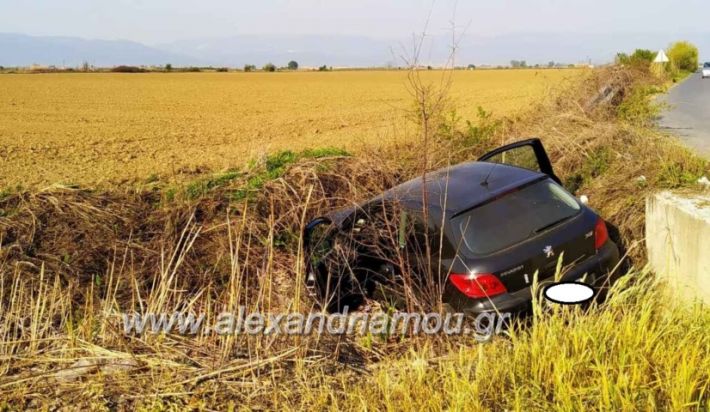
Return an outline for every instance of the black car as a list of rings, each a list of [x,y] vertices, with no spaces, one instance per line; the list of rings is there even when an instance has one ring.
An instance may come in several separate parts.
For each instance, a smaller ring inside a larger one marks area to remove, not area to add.
[[[614,281],[616,277],[610,274],[619,262],[619,248],[609,237],[605,221],[563,188],[539,139],[528,139],[499,148],[473,161],[432,172],[399,185],[360,205],[334,212],[309,222],[304,233],[304,253],[306,260],[308,290],[327,310],[336,311],[355,306],[380,290],[393,291],[399,286],[404,295],[428,299],[440,298],[450,310],[474,313],[493,311],[520,312],[530,307],[532,278],[536,275],[541,284],[552,281],[559,263],[564,267],[562,281],[583,281],[599,288]]]

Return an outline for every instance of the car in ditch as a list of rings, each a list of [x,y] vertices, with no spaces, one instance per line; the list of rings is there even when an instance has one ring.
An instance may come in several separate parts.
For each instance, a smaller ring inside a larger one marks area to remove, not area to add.
[[[392,188],[361,204],[332,212],[309,222],[304,231],[304,249],[307,290],[328,311],[342,311],[346,306],[352,309],[373,296],[388,298],[388,293],[398,290],[404,294],[433,300],[439,298],[448,310],[475,314],[494,311],[520,313],[531,307],[535,279],[541,287],[555,280],[586,283],[598,290],[612,284],[618,276],[619,248],[610,238],[606,222],[582,201],[565,190],[554,172],[541,140],[533,138],[500,147],[473,161],[428,173]]]

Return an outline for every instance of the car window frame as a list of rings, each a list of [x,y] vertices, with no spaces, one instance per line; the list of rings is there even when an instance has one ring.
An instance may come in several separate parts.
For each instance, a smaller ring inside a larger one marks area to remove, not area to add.
[[[545,174],[557,183],[561,185],[562,183],[558,176],[554,173],[554,169],[542,142],[539,138],[531,138],[515,142],[499,147],[488,152],[481,156],[476,160],[496,164],[503,164],[510,166]],[[530,146],[534,152],[538,165],[538,170],[534,170],[513,164],[496,162],[491,160],[494,156],[496,156],[512,150],[526,146]]]

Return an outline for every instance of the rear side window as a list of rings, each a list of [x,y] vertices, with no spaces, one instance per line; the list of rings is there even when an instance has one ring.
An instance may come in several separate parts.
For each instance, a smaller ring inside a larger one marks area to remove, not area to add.
[[[710,68],[710,62],[706,62],[705,64],[704,62],[704,68]]]
[[[507,150],[501,153],[495,155],[485,160],[486,162],[506,164],[531,170],[541,172],[538,159],[532,146],[527,145]]]
[[[484,255],[504,249],[527,239],[577,215],[581,208],[575,198],[568,193],[560,186],[548,179],[521,188],[458,216],[452,220],[453,228],[461,237],[463,245],[472,255]]]

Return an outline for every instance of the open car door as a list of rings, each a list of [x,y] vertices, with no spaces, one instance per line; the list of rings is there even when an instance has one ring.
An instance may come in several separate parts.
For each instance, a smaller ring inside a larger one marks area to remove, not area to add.
[[[500,147],[489,152],[480,157],[477,161],[482,161],[494,163],[506,164],[540,172],[546,174],[556,182],[561,184],[560,180],[554,173],[551,163],[542,143],[539,138],[531,138]]]

